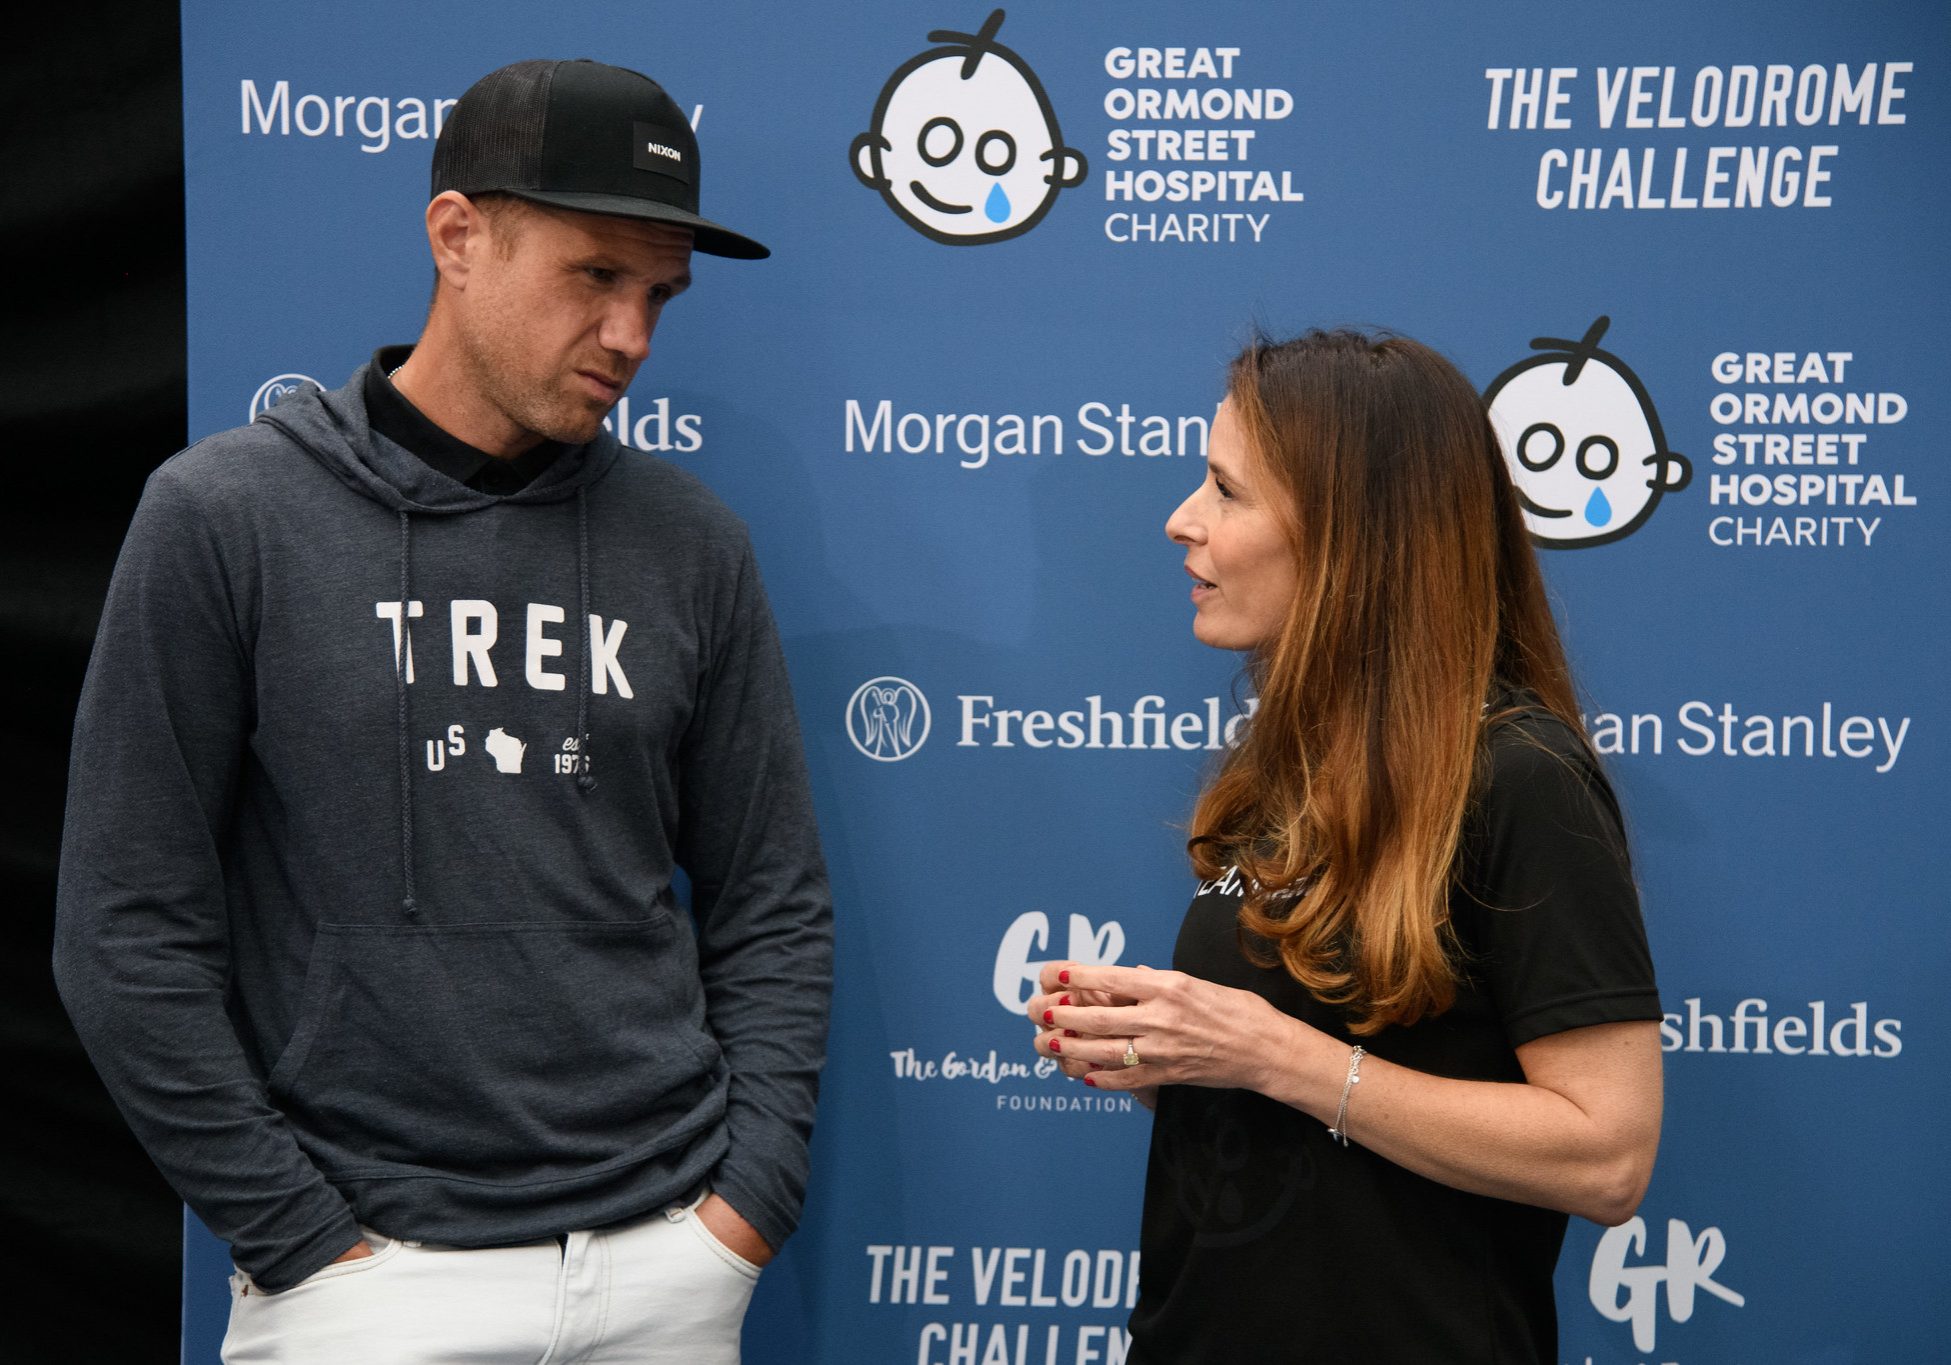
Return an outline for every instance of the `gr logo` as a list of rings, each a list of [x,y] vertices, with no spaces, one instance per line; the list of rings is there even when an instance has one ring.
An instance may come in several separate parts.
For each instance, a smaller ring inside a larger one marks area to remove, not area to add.
[[[254,421],[256,417],[291,395],[308,387],[313,390],[324,392],[324,385],[304,374],[288,373],[276,376],[266,381],[258,388],[251,401],[246,421]]]
[[[1036,957],[1049,947],[1051,928],[1049,919],[1042,911],[1030,911],[1017,916],[1003,936],[995,961],[992,986],[997,1002],[1012,1015],[1022,1016],[1031,996],[1038,991],[1041,969],[1051,961],[1066,961],[1086,965],[1115,964],[1126,945],[1122,926],[1113,920],[1095,927],[1086,916],[1074,913],[1069,916],[1067,952],[1059,958]]]
[[[876,191],[903,222],[934,241],[950,245],[974,245],[1006,240],[1030,231],[1048,213],[1061,190],[1082,184],[1088,169],[1085,154],[1064,144],[1055,112],[1038,77],[1020,55],[995,40],[1005,12],[997,8],[974,34],[939,29],[926,35],[935,44],[896,69],[881,90],[869,130],[854,138],[850,154],[852,169],[861,183]]]
[[[862,754],[879,762],[895,762],[909,757],[925,743],[931,724],[931,713],[926,697],[913,683],[899,677],[881,676],[864,683],[853,693],[846,710],[846,727],[850,740]]]
[[[1538,353],[1512,365],[1492,381],[1485,396],[1534,543],[1546,548],[1590,547],[1619,540],[1637,530],[1652,514],[1664,493],[1681,491],[1692,479],[1692,465],[1686,457],[1670,450],[1650,396],[1636,374],[1619,357],[1597,348],[1611,321],[1601,315],[1578,341],[1542,336],[1531,341]]]
[[[1594,1253],[1588,1288],[1589,1301],[1600,1314],[1612,1322],[1630,1322],[1636,1351],[1650,1354],[1655,1348],[1659,1296],[1664,1284],[1668,1317],[1681,1324],[1693,1317],[1697,1292],[1704,1291],[1738,1308],[1745,1305],[1745,1296],[1716,1282],[1713,1277],[1726,1256],[1726,1239],[1718,1227],[1707,1227],[1696,1238],[1683,1220],[1668,1219],[1664,1263],[1627,1264],[1647,1250],[1648,1232],[1645,1221],[1636,1215],[1624,1224],[1605,1230]]]

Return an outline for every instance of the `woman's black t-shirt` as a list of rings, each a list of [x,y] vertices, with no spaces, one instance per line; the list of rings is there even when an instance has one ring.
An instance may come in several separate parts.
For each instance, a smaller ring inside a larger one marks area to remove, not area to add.
[[[1524,1365],[1558,1360],[1552,1276],[1568,1219],[1561,1213],[1459,1191],[1410,1172],[1362,1148],[1359,1086],[1350,1098],[1351,1147],[1330,1140],[1321,1121],[1253,1092],[1168,1085],[1158,1095],[1143,1216],[1140,1296],[1133,1315],[1131,1361],[1154,1365],[1291,1361]],[[1242,890],[1236,874],[1199,886],[1177,941],[1173,966],[1192,975],[1260,994],[1286,1013],[1388,1061],[1440,1076],[1521,1082],[1515,1047],[1542,1036],[1598,1023],[1659,1019],[1661,1013],[1616,801],[1580,742],[1550,713],[1529,709],[1492,729],[1486,782],[1467,819],[1451,913],[1464,960],[1455,1006],[1439,1017],[1360,1039],[1348,1032],[1341,1012],[1316,1000],[1280,967],[1262,968],[1247,958],[1237,920]]]

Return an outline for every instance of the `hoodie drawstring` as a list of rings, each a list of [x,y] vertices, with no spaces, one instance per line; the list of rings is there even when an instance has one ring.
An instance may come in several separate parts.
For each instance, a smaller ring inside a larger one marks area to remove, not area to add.
[[[578,526],[578,579],[581,646],[578,655],[578,700],[577,725],[579,762],[576,786],[585,797],[596,787],[596,780],[591,770],[588,700],[590,693],[590,667],[593,651],[590,610],[590,580],[588,548],[586,489],[578,488],[576,495]]]
[[[410,657],[410,525],[408,512],[403,508],[399,510],[400,540],[400,586],[398,647],[396,653],[396,687],[402,847],[403,895],[402,910],[409,918],[418,914],[415,889],[414,852],[410,766],[407,673]]]
[[[410,581],[411,545],[409,512],[400,508],[400,598],[399,637],[395,670],[400,792],[403,911],[409,918],[419,915],[415,889],[413,815],[407,674],[410,656]],[[591,770],[589,706],[592,639],[586,493],[579,488],[576,495],[578,526],[578,610],[580,645],[578,653],[577,716],[578,758],[577,789],[585,796],[594,790],[597,782]]]

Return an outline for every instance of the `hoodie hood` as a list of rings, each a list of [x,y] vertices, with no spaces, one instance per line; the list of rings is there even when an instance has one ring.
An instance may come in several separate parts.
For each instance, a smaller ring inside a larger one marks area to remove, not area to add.
[[[528,486],[508,496],[478,491],[449,478],[390,440],[376,439],[361,399],[368,366],[360,366],[345,387],[330,391],[302,390],[255,419],[279,431],[354,491],[396,512],[425,515],[461,514],[496,504],[546,503],[564,501],[605,477],[620,456],[620,445],[608,431],[601,431],[591,442],[568,448]]]

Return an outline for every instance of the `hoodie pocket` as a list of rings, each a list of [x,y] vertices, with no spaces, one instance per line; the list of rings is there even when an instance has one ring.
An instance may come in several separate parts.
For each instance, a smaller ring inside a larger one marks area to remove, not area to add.
[[[707,1099],[715,1083],[716,1048],[704,1030],[701,985],[668,915],[624,923],[434,926],[321,926],[294,1037],[269,1078],[269,1090],[321,1167],[344,1175],[359,1168],[407,1166],[485,1180],[548,1178],[552,1169],[583,1168],[632,1153],[674,1128]]]

